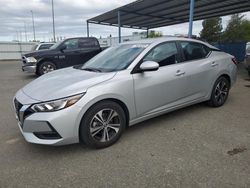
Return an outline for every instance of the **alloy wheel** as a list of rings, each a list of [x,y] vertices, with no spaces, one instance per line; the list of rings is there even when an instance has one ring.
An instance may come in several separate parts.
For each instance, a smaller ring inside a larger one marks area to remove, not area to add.
[[[43,64],[42,71],[43,69],[43,74],[45,74],[54,70],[56,69],[50,64],[45,64],[44,66]]]
[[[215,89],[215,99],[218,104],[223,104],[225,101],[227,97],[229,89],[227,83],[223,80],[221,80],[217,85]]]
[[[107,142],[111,140],[116,136],[119,131],[121,127],[121,122],[119,114],[114,110],[112,109],[103,109],[101,110],[95,114],[91,121],[90,128],[90,133],[93,139],[94,139],[99,142]]]

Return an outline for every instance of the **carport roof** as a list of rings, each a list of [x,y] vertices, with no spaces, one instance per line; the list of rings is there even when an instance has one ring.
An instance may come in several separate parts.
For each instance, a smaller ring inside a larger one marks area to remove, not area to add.
[[[128,4],[87,20],[90,23],[94,23],[98,24],[107,25],[118,26],[118,11],[120,11],[121,27],[129,28],[142,29],[148,29],[166,26],[182,23],[188,22],[189,18],[190,0],[138,0],[129,4]],[[200,20],[209,18],[213,17],[230,15],[232,14],[250,11],[250,0],[195,0],[194,16],[194,20]]]

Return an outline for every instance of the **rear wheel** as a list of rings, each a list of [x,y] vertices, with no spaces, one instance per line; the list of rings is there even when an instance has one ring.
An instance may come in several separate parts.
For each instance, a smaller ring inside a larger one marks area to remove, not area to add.
[[[209,105],[213,107],[219,107],[223,105],[226,101],[228,97],[230,86],[230,84],[228,80],[224,77],[221,77],[217,79],[214,85],[210,100],[208,102]]]
[[[248,74],[250,78],[250,70],[248,70]]]
[[[124,111],[120,105],[112,101],[105,101],[98,103],[89,109],[84,116],[80,126],[80,130],[79,137],[80,135],[80,140],[84,142],[87,146],[95,148],[102,148],[107,147],[115,143],[121,136],[125,128],[126,124],[126,119]]]
[[[45,74],[54,70],[56,70],[56,65],[54,63],[50,62],[46,62],[48,61],[41,63],[38,67],[37,73],[39,76]]]

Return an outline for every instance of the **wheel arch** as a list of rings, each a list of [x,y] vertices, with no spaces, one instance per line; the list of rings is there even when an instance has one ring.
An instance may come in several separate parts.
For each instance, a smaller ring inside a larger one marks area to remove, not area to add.
[[[103,101],[107,100],[108,101],[112,101],[120,105],[124,111],[125,112],[126,122],[126,127],[130,126],[129,125],[129,121],[130,117],[128,108],[126,104],[122,101],[118,99],[112,98],[107,98],[109,99],[104,99]]]
[[[81,119],[80,124],[85,115],[88,111],[89,109],[95,105],[96,105],[101,102],[106,101],[111,101],[116,103],[121,106],[121,107],[124,111],[126,119],[126,128],[129,124],[129,120],[130,116],[129,111],[127,106],[122,100],[115,98],[110,97],[112,98],[107,98],[101,99],[97,101],[96,101],[87,108],[87,109],[82,116]],[[80,125],[79,126],[80,128]]]
[[[223,73],[225,74],[221,74],[219,77],[219,78],[222,77],[226,78],[229,82],[229,86],[231,87],[231,76],[230,78],[229,74]]]
[[[229,73],[222,71],[224,72],[221,72],[217,75],[216,76],[213,81],[209,89],[208,95],[205,97],[208,99],[210,99],[213,89],[215,83],[220,77],[224,77],[225,78],[229,81],[230,87],[231,89],[232,81]]]

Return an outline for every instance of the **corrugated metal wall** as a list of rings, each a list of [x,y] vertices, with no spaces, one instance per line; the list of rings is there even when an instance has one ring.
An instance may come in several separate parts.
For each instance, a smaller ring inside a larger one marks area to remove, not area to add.
[[[244,60],[246,56],[246,42],[223,42],[225,43],[221,42],[223,43],[215,43],[214,46],[215,46],[223,51],[232,55],[236,58],[238,62],[240,62],[244,61]]]
[[[21,54],[31,51],[32,47],[37,43],[29,42],[0,42],[0,60],[16,60],[21,59]]]

